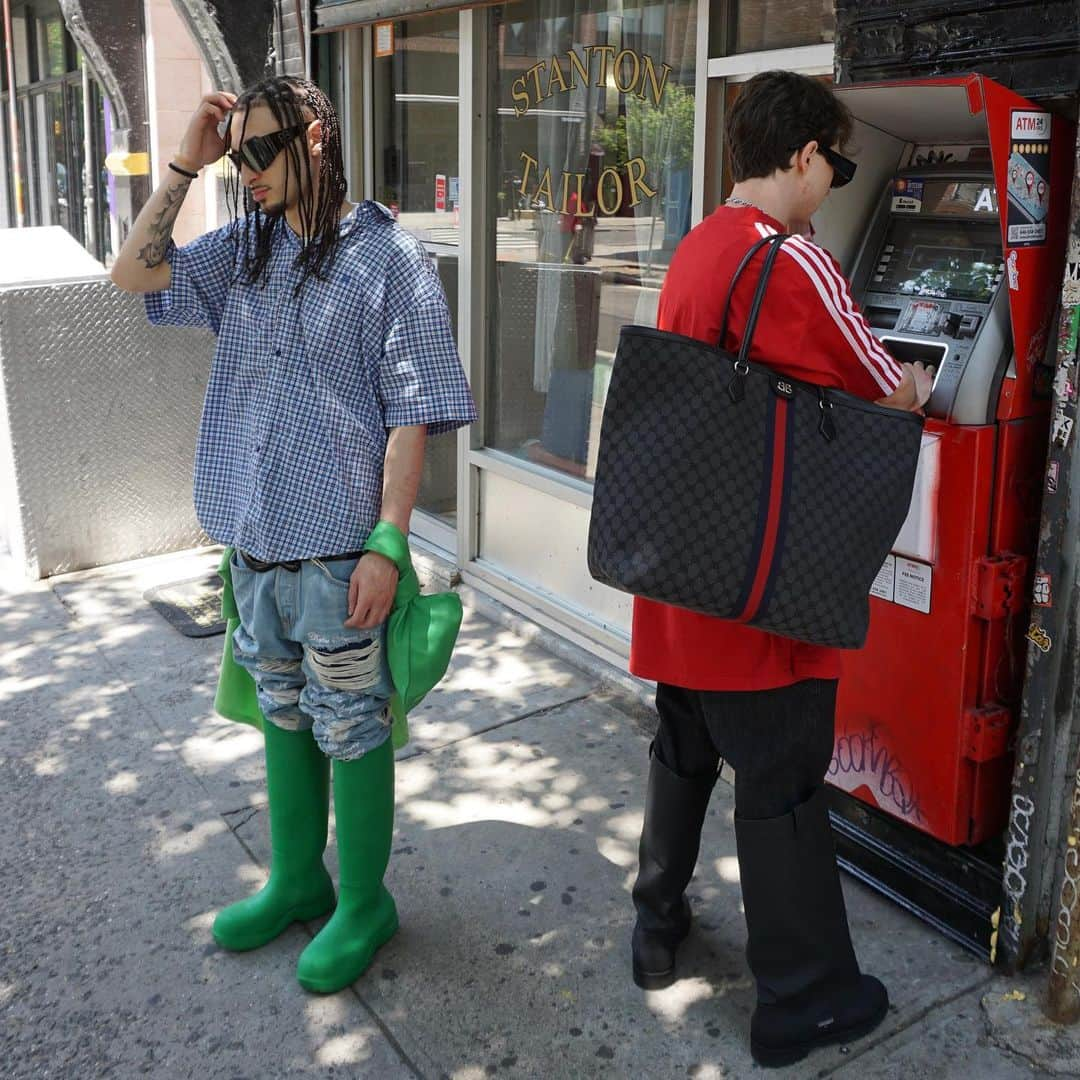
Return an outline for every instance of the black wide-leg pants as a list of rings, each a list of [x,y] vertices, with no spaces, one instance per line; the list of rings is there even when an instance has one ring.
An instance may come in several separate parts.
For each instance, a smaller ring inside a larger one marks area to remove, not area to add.
[[[679,776],[690,778],[716,775],[722,760],[730,764],[735,771],[735,809],[741,819],[768,819],[789,813],[809,798],[822,783],[832,757],[837,680],[810,679],[777,689],[750,691],[697,691],[659,683],[656,700],[660,720],[653,750],[663,764]]]

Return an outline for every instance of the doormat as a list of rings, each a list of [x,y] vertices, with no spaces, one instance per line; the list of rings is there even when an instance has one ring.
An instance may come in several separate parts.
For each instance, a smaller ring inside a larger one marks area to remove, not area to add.
[[[201,577],[156,587],[145,592],[144,599],[181,634],[190,637],[205,637],[224,633],[227,625],[221,615],[221,607],[223,583],[219,575],[214,572]]]

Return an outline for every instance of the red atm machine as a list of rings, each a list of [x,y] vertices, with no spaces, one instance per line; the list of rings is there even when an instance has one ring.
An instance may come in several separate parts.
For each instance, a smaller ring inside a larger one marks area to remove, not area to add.
[[[871,630],[865,649],[849,655],[841,685],[830,783],[848,796],[833,799],[838,851],[847,868],[914,908],[951,935],[982,951],[991,934],[990,916],[1000,891],[1001,853],[994,847],[1007,822],[1012,755],[1032,599],[1047,603],[1054,582],[1031,582],[1050,425],[1051,366],[1066,238],[1074,132],[1067,122],[980,75],[836,89],[857,120],[855,136],[859,173],[849,188],[833,193],[816,225],[819,241],[841,261],[873,331],[899,359],[924,361],[936,372],[910,514],[873,588]]]

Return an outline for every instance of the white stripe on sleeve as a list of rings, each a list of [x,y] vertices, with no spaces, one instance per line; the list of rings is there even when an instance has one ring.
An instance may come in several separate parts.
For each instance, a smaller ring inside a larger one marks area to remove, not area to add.
[[[903,372],[893,357],[878,342],[861,316],[855,311],[846,282],[836,271],[827,255],[819,248],[800,237],[792,237],[782,248],[804,271],[818,293],[827,311],[857,357],[880,388],[888,395],[902,382]],[[762,222],[757,222],[756,227],[761,236],[777,235],[778,230]]]
[[[867,357],[876,361],[894,390],[903,379],[903,371],[892,356],[879,342],[860,313],[856,311],[846,280],[836,269],[830,257],[818,246],[800,237],[796,237],[791,241],[813,261],[831,287],[832,294],[837,301],[839,311],[852,327],[858,339],[864,344]]]

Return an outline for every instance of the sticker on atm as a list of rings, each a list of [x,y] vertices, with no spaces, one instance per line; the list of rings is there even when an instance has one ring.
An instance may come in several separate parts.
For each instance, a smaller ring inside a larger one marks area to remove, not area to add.
[[[1012,247],[1039,246],[1046,242],[1046,220],[1050,199],[1050,151],[1051,117],[1049,113],[1029,110],[1013,110],[1011,121],[1011,150],[1007,168],[1008,191],[1007,244]]]
[[[904,178],[896,178],[893,183],[892,213],[920,213],[923,205],[924,181]]]
[[[933,570],[931,566],[905,558],[897,557],[894,596],[895,603],[926,614],[930,614]]]
[[[896,557],[890,554],[886,558],[877,576],[871,586],[870,595],[890,602],[894,600]]]

